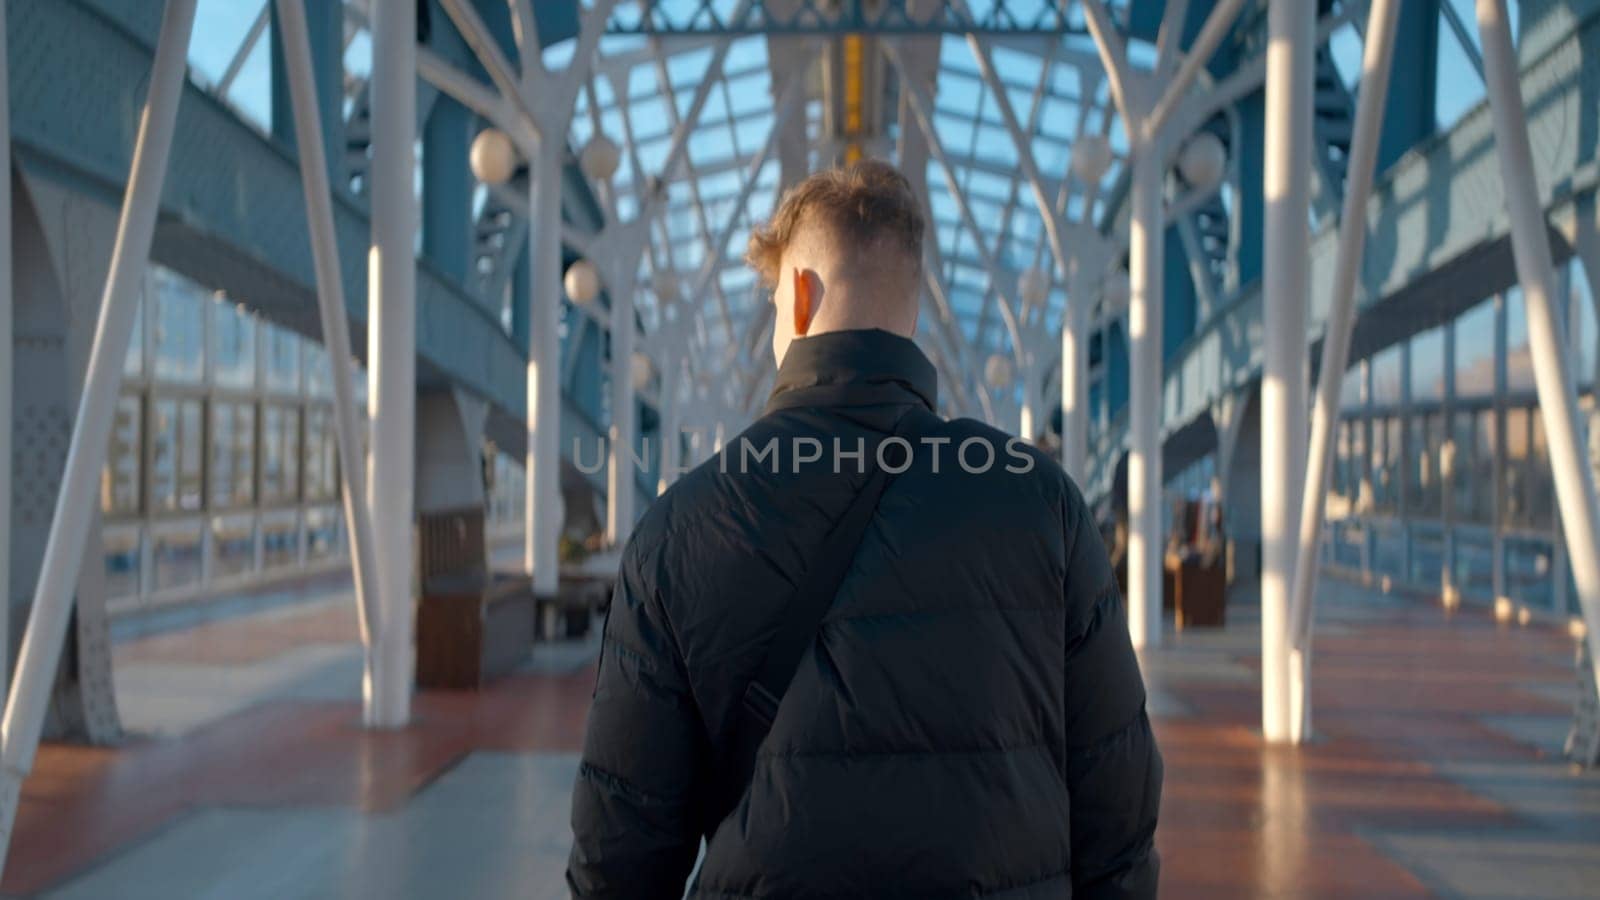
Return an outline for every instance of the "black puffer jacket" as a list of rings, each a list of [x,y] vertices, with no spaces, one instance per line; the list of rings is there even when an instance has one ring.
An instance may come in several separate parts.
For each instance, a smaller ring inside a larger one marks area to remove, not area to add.
[[[810,557],[866,479],[849,456],[835,475],[832,448],[872,450],[916,404],[933,408],[935,371],[911,341],[879,331],[853,331],[799,339],[789,349],[766,414],[713,460],[688,474],[650,508],[628,544],[609,620],[573,807],[575,838],[567,879],[576,897],[681,898],[703,835],[709,838],[692,898],[1041,898],[1154,897],[1158,868],[1152,844],[1161,785],[1161,763],[1144,709],[1144,690],[1106,553],[1076,488],[1052,461],[983,424],[920,413],[915,465],[890,483],[816,641],[799,666],[740,804],[722,822],[707,821],[716,753]],[[815,451],[795,437],[815,437],[828,450],[817,463],[793,465]],[[754,462],[775,436],[778,459]]]

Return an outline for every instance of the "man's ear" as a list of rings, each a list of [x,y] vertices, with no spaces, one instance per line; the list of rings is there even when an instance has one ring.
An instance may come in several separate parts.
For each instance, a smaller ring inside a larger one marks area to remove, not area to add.
[[[794,331],[797,336],[806,336],[821,304],[822,294],[820,282],[814,272],[796,267],[792,269],[794,305],[793,309],[794,321]]]

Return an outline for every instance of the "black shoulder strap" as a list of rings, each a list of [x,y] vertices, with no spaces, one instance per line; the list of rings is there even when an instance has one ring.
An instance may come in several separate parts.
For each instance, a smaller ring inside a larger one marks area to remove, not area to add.
[[[805,654],[818,634],[823,619],[833,602],[882,497],[894,475],[876,466],[866,483],[820,547],[784,612],[784,617],[755,679],[747,687],[716,778],[722,785],[711,822],[712,828],[735,807],[752,778],[758,750],[771,728],[778,708]],[[926,413],[918,406],[902,418],[890,436],[906,438],[915,452],[910,422]]]

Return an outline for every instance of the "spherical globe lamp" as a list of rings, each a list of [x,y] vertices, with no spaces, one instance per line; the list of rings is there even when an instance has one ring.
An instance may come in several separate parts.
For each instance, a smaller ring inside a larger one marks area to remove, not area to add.
[[[987,358],[985,365],[985,379],[989,386],[998,389],[1004,389],[1011,385],[1014,375],[1012,361],[1006,355],[999,353],[994,353]]]
[[[1220,139],[1214,133],[1203,131],[1194,135],[1181,150],[1178,160],[1178,169],[1185,181],[1198,190],[1209,190],[1220,184],[1224,177],[1227,163],[1226,151]]]
[[[600,281],[598,272],[594,264],[586,259],[579,259],[568,268],[563,279],[563,284],[566,295],[572,302],[582,306],[588,306],[596,300],[600,291]]]
[[[620,151],[617,144],[601,133],[596,133],[583,148],[579,157],[580,166],[585,175],[592,180],[601,182],[608,181],[616,172],[620,165]]]
[[[642,351],[635,351],[631,359],[631,378],[633,387],[637,391],[644,391],[648,386],[654,375],[654,365],[648,355]]]
[[[517,152],[507,133],[495,128],[487,128],[476,136],[470,148],[469,161],[471,169],[477,179],[486,184],[497,185],[507,183],[514,173],[517,163]]]
[[[1094,184],[1099,182],[1109,170],[1114,160],[1114,155],[1110,142],[1105,136],[1097,134],[1080,135],[1072,144],[1070,165],[1073,173],[1085,184]]]
[[[1050,287],[1050,278],[1043,270],[1036,268],[1030,268],[1021,273],[1018,280],[1018,292],[1023,302],[1030,307],[1042,306],[1047,299]]]

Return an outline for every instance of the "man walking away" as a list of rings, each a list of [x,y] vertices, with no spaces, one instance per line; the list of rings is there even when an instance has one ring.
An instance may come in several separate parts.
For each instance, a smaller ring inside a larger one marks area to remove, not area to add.
[[[1154,898],[1158,866],[1153,846],[1163,769],[1146,714],[1144,688],[1106,551],[1076,485],[1047,457],[981,422],[937,418],[935,370],[915,345],[924,225],[921,207],[904,177],[885,163],[868,161],[815,175],[788,191],[769,225],[752,237],[749,260],[774,291],[777,382],[762,418],[652,504],[628,543],[610,611],[572,812],[575,841],[566,878],[576,898],[681,898],[704,838],[704,857],[690,898]]]

